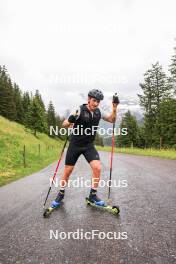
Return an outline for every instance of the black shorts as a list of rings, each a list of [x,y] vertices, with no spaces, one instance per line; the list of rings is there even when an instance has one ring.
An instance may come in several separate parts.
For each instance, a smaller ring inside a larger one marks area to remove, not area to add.
[[[81,147],[76,145],[72,143],[70,143],[66,154],[65,165],[70,165],[74,166],[76,163],[80,155],[83,154],[88,163],[89,163],[93,160],[100,160],[99,154],[98,153],[93,144],[87,146],[83,146]]]

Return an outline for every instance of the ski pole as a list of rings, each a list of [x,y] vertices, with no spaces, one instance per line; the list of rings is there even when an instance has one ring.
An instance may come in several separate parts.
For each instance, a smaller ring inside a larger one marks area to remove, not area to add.
[[[49,194],[51,190],[52,185],[56,176],[60,163],[64,152],[64,150],[66,146],[68,139],[71,134],[69,136],[69,132],[68,134],[64,144],[63,148],[61,152],[61,154],[56,167],[54,174],[52,178],[52,181],[48,190],[48,192],[43,206],[45,207],[45,205],[47,201]],[[74,123],[75,121],[76,116],[77,118],[78,111],[77,109],[75,114],[71,116],[73,118],[69,120],[69,119],[67,120],[71,123]]]
[[[45,205],[47,201],[49,194],[51,190],[52,185],[56,176],[60,163],[64,152],[64,150],[66,146],[68,139],[69,136],[67,134],[67,137],[65,141],[64,145],[62,149],[61,154],[56,167],[54,174],[52,178],[52,181],[48,190],[46,198],[43,206],[45,207]]]
[[[109,179],[110,183],[109,185],[108,200],[110,197],[110,191],[111,185],[112,171],[113,157],[114,152],[115,140],[114,133],[115,125],[115,121],[113,124],[112,140],[111,151],[110,166],[110,175]]]
[[[110,166],[110,172],[109,183],[110,181],[108,195],[108,200],[110,197],[111,184],[112,174],[112,170],[113,158],[115,143],[115,137],[114,133],[115,127],[115,122],[117,121],[114,121],[113,125],[112,138],[111,151]],[[117,95],[117,93],[115,93],[113,97],[112,103],[118,105],[119,103],[119,99]]]

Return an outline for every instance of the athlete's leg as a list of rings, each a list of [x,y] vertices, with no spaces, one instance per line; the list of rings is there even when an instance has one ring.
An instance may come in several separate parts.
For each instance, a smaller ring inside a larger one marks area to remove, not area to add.
[[[74,166],[69,165],[65,165],[63,174],[60,181],[60,190],[57,195],[56,199],[52,202],[52,207],[58,207],[61,203],[62,199],[63,200],[65,193],[65,188],[67,185],[69,178],[69,177],[72,172],[74,168]]]
[[[62,190],[63,188],[67,186],[66,185],[68,181],[69,177],[72,172],[77,161],[81,153],[80,154],[80,149],[76,146],[72,144],[70,144],[67,151],[65,161],[65,166],[64,171],[60,180],[60,186]]]
[[[101,164],[100,160],[92,160],[90,163],[90,165],[92,169],[93,174],[92,177],[92,189],[96,190],[98,188],[98,184],[100,180],[101,170]]]
[[[93,145],[92,145],[87,148],[87,149],[83,154],[86,159],[90,165],[93,173],[92,178],[92,187],[93,189],[97,189],[100,178],[101,170],[101,164],[99,155],[97,151]]]
[[[93,174],[92,177],[92,184],[89,197],[89,200],[97,205],[102,206],[106,205],[105,204],[105,202],[98,197],[97,194],[97,190],[100,179],[101,171],[101,164],[98,152],[97,151],[94,146],[91,146],[91,147],[87,149],[85,153],[83,153],[86,159],[89,163],[92,169]]]
[[[52,206],[55,207],[59,206],[64,197],[65,193],[65,188],[68,182],[70,176],[74,168],[76,162],[80,155],[80,153],[79,149],[75,147],[76,146],[70,144],[68,148],[66,156],[65,163],[64,171],[60,180],[60,190],[56,198],[52,203]]]
[[[93,172],[92,181],[92,185],[89,196],[89,200],[99,206],[105,206],[105,202],[97,196],[97,190],[100,179],[101,169],[101,164],[100,160],[94,160],[90,162],[90,166],[91,166]]]
[[[60,188],[63,189],[65,188],[68,182],[70,174],[71,174],[74,168],[74,166],[72,165],[65,165],[64,170],[64,171],[60,180]]]

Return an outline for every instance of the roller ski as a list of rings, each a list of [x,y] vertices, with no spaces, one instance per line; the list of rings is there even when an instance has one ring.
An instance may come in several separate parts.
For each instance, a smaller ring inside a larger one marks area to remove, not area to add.
[[[106,205],[104,201],[99,198],[96,194],[96,191],[91,191],[89,197],[86,197],[86,201],[87,205],[92,206],[96,208],[104,210],[109,212],[115,215],[118,215],[120,211],[119,207],[118,206],[114,206]]]
[[[62,201],[64,197],[64,192],[62,191],[61,190],[58,194],[57,198],[52,202],[50,207],[49,207],[44,210],[43,217],[46,218],[50,216],[53,211],[59,208],[60,208],[63,203],[63,201]]]

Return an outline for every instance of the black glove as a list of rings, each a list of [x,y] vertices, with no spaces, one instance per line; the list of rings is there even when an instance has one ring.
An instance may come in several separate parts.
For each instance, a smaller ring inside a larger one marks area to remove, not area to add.
[[[75,122],[78,116],[78,111],[77,109],[76,113],[70,115],[68,119],[68,122],[72,123],[76,123]]]
[[[119,104],[120,103],[119,99],[117,95],[117,94],[116,92],[113,96],[113,98],[112,103]]]

